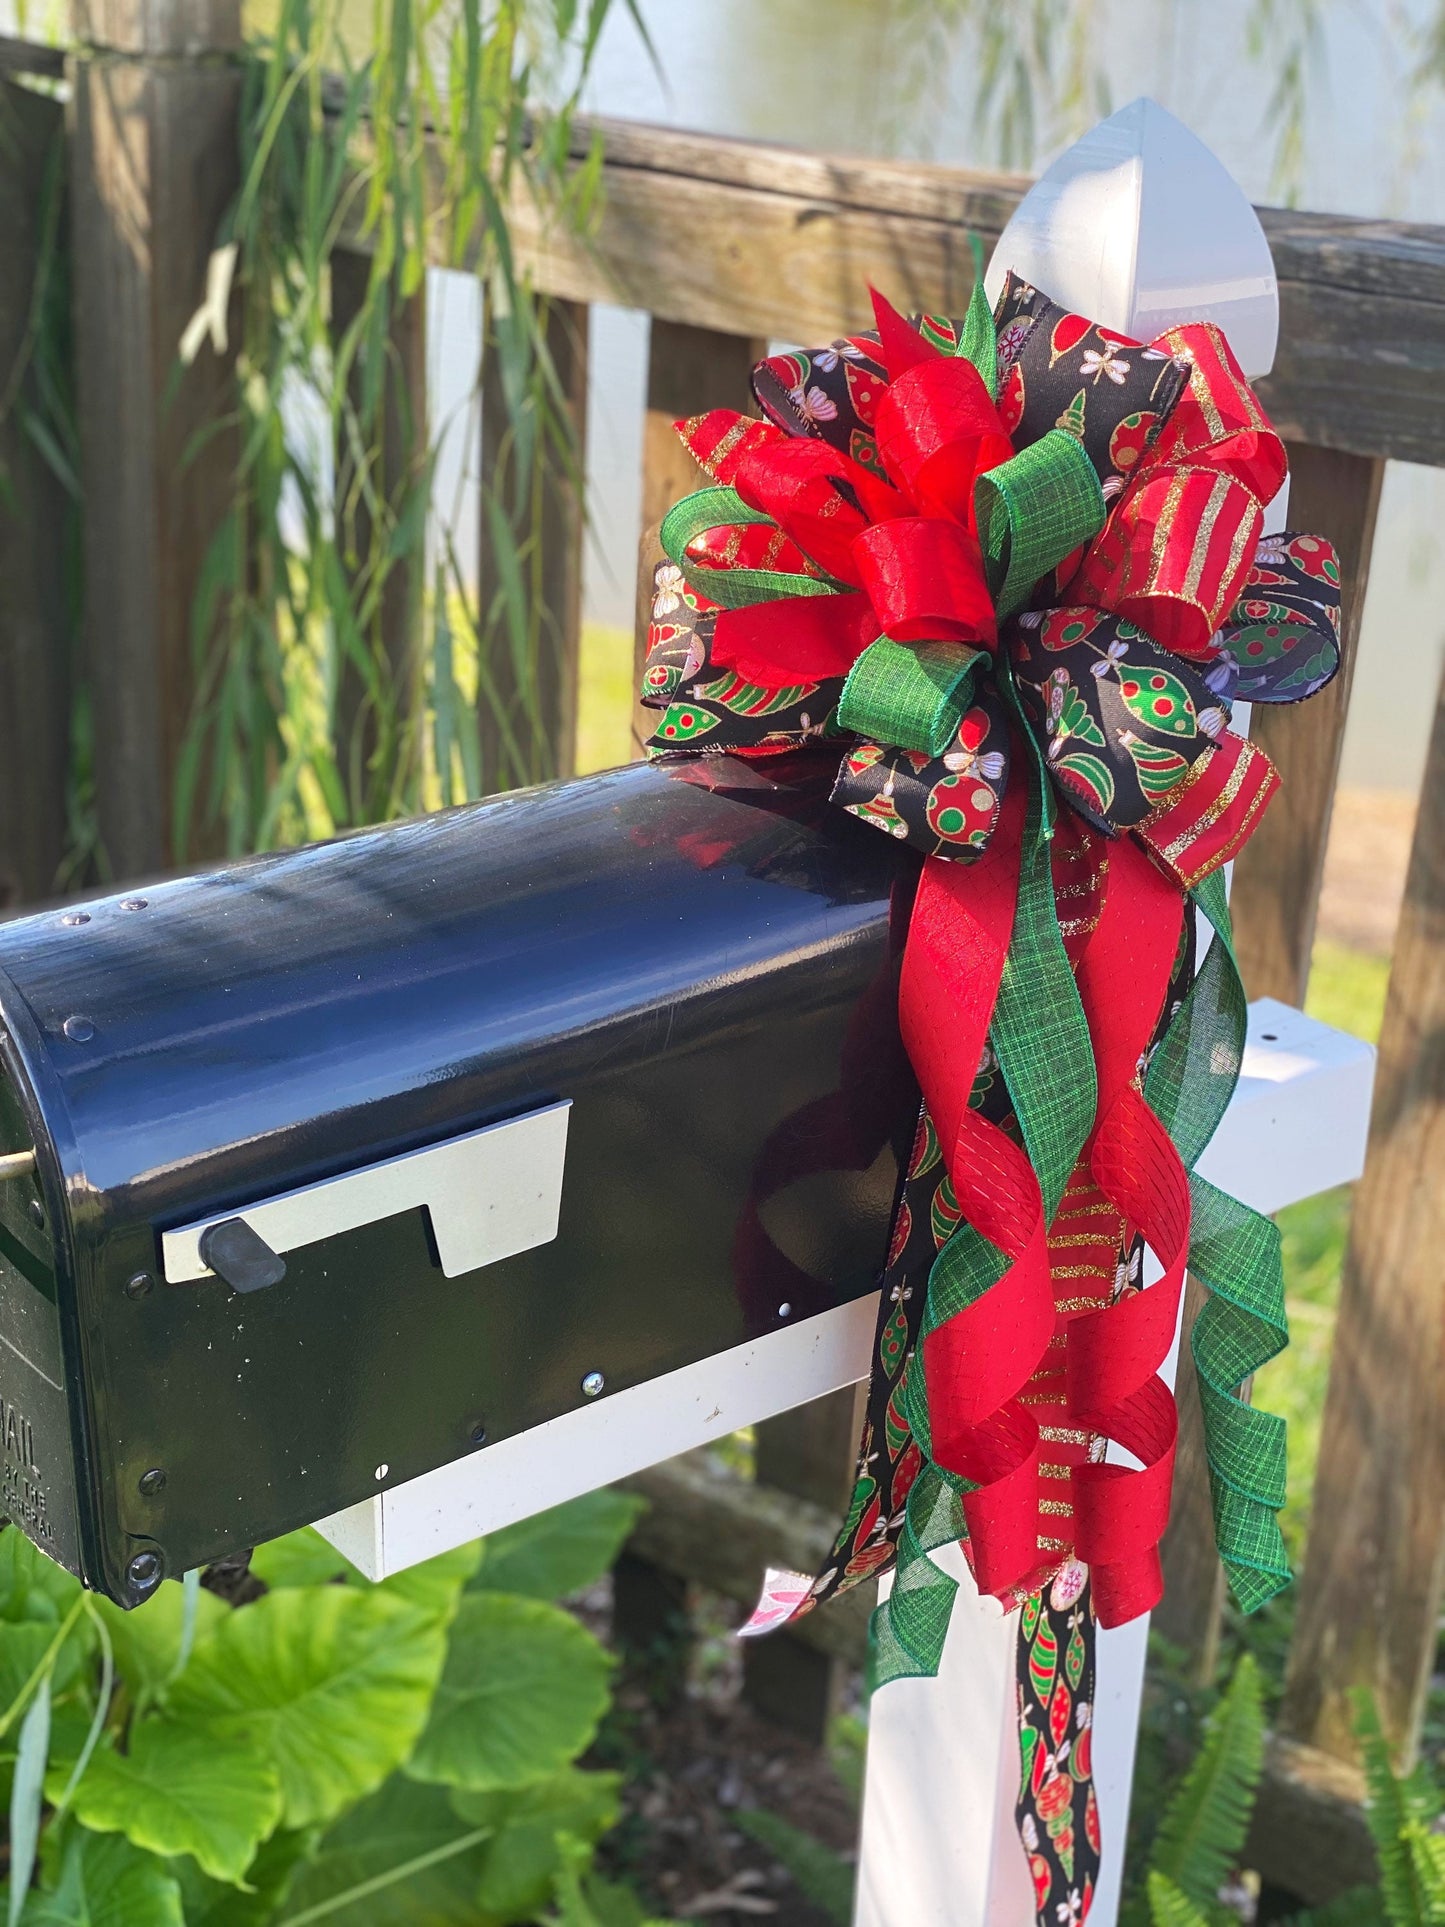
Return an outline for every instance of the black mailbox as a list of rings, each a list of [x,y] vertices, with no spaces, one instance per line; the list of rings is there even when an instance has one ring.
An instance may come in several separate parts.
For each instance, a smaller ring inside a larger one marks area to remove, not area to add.
[[[612,1389],[636,1384],[867,1292],[885,1256],[898,1153],[916,1101],[893,1027],[894,969],[913,866],[907,854],[831,805],[807,757],[756,765],[720,757],[689,766],[635,766],[0,926],[0,1398],[5,1510],[44,1550],[120,1602],[135,1604],[160,1580],[322,1516],[578,1406],[593,1371]]]

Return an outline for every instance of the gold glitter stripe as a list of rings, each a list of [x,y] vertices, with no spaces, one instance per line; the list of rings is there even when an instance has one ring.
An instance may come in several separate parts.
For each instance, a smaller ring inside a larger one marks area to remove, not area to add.
[[[1178,513],[1187,481],[1192,471],[1185,469],[1174,474],[1156,522],[1151,550],[1147,585],[1151,590],[1158,580],[1174,520]],[[1125,582],[1130,583],[1131,575],[1126,566]]]
[[[1040,1535],[1037,1543],[1040,1548],[1046,1551],[1064,1553],[1072,1551],[1073,1547],[1071,1541],[1048,1536]]]
[[[1160,847],[1160,855],[1167,861],[1175,861],[1183,857],[1205,832],[1214,826],[1233,804],[1243,784],[1250,766],[1251,756],[1247,751],[1240,755],[1223,788],[1197,819],[1169,843]]]
[[[737,445],[757,423],[752,418],[742,417],[721,437],[703,465],[711,476],[716,477],[716,472]],[[704,418],[692,417],[688,424],[689,430]]]
[[[1051,1251],[1067,1247],[1081,1247],[1095,1245],[1112,1245],[1112,1239],[1104,1232],[1079,1231],[1062,1235],[1055,1231],[1051,1231],[1048,1236],[1048,1246]]]
[[[1055,1517],[1074,1517],[1074,1511],[1072,1504],[1066,1501],[1049,1499],[1041,1499],[1038,1508],[1041,1515]]]
[[[1058,1426],[1039,1426],[1040,1439],[1045,1442],[1055,1444],[1067,1444],[1085,1447],[1089,1444],[1091,1435],[1086,1429]]]
[[[1186,887],[1192,888],[1215,868],[1231,859],[1251,834],[1254,819],[1267,804],[1272,794],[1266,782],[1257,788],[1234,834],[1222,848],[1214,853],[1186,878]]]
[[[1094,1277],[1098,1276],[1098,1267],[1090,1265],[1074,1265],[1059,1267],[1050,1266],[1051,1276],[1054,1280],[1073,1278]]]
[[[1061,1463],[1041,1461],[1038,1468],[1040,1478],[1067,1480],[1072,1478],[1072,1467]],[[1041,1437],[1045,1428],[1040,1427]]]
[[[1104,1301],[1097,1296],[1079,1296],[1055,1301],[1055,1310],[1059,1314],[1092,1310],[1101,1308]]]
[[[1183,598],[1197,606],[1199,601],[1198,593],[1204,567],[1211,553],[1214,524],[1235,485],[1229,477],[1220,474],[1214,478],[1202,512],[1183,587]]]

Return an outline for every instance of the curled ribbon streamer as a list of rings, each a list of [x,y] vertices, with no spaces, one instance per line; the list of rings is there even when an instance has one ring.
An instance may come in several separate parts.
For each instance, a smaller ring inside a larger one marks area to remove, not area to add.
[[[914,1188],[924,1182],[935,1227],[922,1302],[882,1305],[877,1422],[887,1435],[887,1506],[864,1450],[857,1493],[830,1569],[788,1611],[805,1610],[897,1558],[895,1586],[875,1623],[875,1678],[935,1668],[955,1587],[927,1555],[959,1538],[983,1590],[1014,1601],[1077,1556],[1092,1565],[1095,1610],[1112,1625],[1155,1603],[1175,1444],[1174,1402],[1158,1374],[1172,1341],[1187,1261],[1213,1293],[1194,1335],[1221,1550],[1242,1601],[1255,1605],[1283,1582],[1281,1429],[1236,1396],[1244,1373],[1283,1338],[1276,1241],[1189,1172],[1233,1089],[1243,1009],[1216,880],[1278,785],[1267,757],[1226,728],[1230,699],[1294,701],[1326,682],[1338,663],[1338,564],[1323,537],[1261,535],[1263,509],[1284,479],[1284,452],[1217,328],[1195,323],[1143,345],[1066,312],[1011,275],[991,318],[977,288],[966,321],[905,321],[875,295],[876,331],[761,363],[753,381],[766,421],[715,411],[678,427],[713,482],[666,517],[643,699],[663,712],[651,751],[760,756],[831,740],[844,751],[834,802],[926,856],[899,982],[899,1023],[924,1096],[918,1172],[902,1190],[894,1248],[912,1251]],[[1221,933],[1161,1034],[1191,897]],[[1144,1291],[1131,1280],[1142,1239],[1163,1269]],[[1134,1467],[1100,1458],[1106,1439],[1133,1453]],[[1082,834],[1054,833],[1060,807]]]

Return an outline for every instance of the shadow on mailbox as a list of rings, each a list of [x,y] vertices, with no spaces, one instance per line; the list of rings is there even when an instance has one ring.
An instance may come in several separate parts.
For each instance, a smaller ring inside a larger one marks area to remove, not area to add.
[[[897,952],[917,867],[906,853],[826,803],[827,780],[805,757],[760,768],[717,757],[702,765],[633,767],[265,858],[0,927],[0,1424],[5,1448],[1,1506],[44,1550],[120,1602],[133,1605],[173,1575],[330,1513],[576,1408],[599,1373],[608,1392],[646,1381],[868,1292],[884,1261],[898,1162],[918,1100],[895,1030]]]

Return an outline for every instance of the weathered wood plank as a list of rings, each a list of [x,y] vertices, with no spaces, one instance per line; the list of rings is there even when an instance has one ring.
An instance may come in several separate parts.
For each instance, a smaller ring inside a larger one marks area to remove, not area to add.
[[[775,1492],[719,1469],[703,1451],[657,1465],[622,1482],[651,1502],[629,1540],[630,1550],[666,1571],[686,1575],[749,1608],[756,1602],[764,1569],[769,1565],[816,1571],[833,1545],[838,1523],[834,1510]],[[795,1630],[798,1637],[858,1668],[866,1657],[868,1620],[877,1589],[866,1583],[802,1619]]]
[[[1187,1281],[1183,1327],[1185,1336],[1176,1388],[1179,1428],[1170,1522],[1161,1549],[1165,1581],[1164,1597],[1154,1612],[1151,1626],[1184,1654],[1190,1677],[1202,1684],[1212,1680],[1217,1666],[1221,1614],[1225,1589],[1223,1568],[1216,1547],[1197,1378],[1187,1348],[1187,1337],[1208,1294],[1192,1274]]]
[[[1283,1731],[1346,1758],[1352,1753],[1349,1689],[1361,1685],[1374,1692],[1386,1731],[1402,1758],[1414,1755],[1437,1640],[1445,1546],[1445,1197],[1445,688],[1441,683],[1382,1030],[1368,1153],[1354,1208],[1324,1414],[1306,1569],[1302,1580],[1282,1716]]]
[[[1283,786],[1237,863],[1232,901],[1241,971],[1249,998],[1272,996],[1299,1008],[1304,1003],[1334,795],[1338,775],[1384,467],[1383,461],[1292,443],[1289,523],[1292,528],[1326,532],[1339,550],[1342,575],[1342,662],[1336,680],[1305,705],[1256,705],[1250,732],[1279,769]]]
[[[23,411],[34,403],[33,384],[24,376],[36,320],[34,303],[43,252],[66,246],[60,171],[63,113],[59,104],[7,81],[0,81],[0,912],[52,893],[64,852],[71,688],[72,621],[66,559],[69,507],[65,489],[25,428]]]
[[[489,335],[483,348],[480,579],[484,689],[478,700],[484,790],[489,793],[574,773],[577,694],[580,647],[583,522],[580,479],[585,474],[589,316],[588,304],[558,297],[547,304],[546,339],[569,420],[577,472],[569,477],[549,464],[534,541],[530,504],[519,499],[509,444],[507,407],[496,348]],[[496,504],[510,524],[532,603],[537,628],[535,662],[523,662],[505,621],[488,622],[501,579],[489,504]]]
[[[578,299],[620,300],[672,321],[733,333],[815,340],[868,320],[866,283],[881,284],[900,305],[958,309],[972,281],[969,228],[991,244],[1028,183],[923,163],[872,162],[600,120],[606,146],[606,202],[598,234],[579,242],[519,204],[514,211],[518,240],[544,285]],[[1445,228],[1261,209],[1280,279],[1282,352],[1262,393],[1277,422],[1291,435],[1358,454],[1445,464]]]
[[[237,181],[240,72],[225,61],[177,61],[167,42],[174,22],[119,0],[116,30],[124,46],[145,42],[142,52],[85,52],[72,58],[72,250],[84,519],[87,655],[93,702],[95,776],[101,839],[116,878],[162,870],[195,848],[171,818],[175,768],[193,705],[191,611],[207,548],[230,503],[234,438],[213,432],[197,454],[192,442],[232,412],[231,363],[205,344],[188,370],[178,370],[177,349],[184,327],[204,296],[208,257]],[[200,36],[212,47],[239,45],[239,0],[197,0],[188,10],[187,48]],[[85,24],[97,40],[107,28],[106,9],[98,3]]]
[[[1273,1735],[1267,1749],[1265,1767],[1241,1864],[1258,1872],[1270,1886],[1311,1905],[1323,1904],[1356,1886],[1377,1884],[1378,1868],[1363,1809],[1364,1785],[1360,1772],[1329,1755]]]
[[[642,525],[645,536],[639,558],[634,657],[634,691],[640,688],[652,591],[652,566],[659,552],[656,531],[667,510],[685,494],[707,480],[675,434],[675,420],[716,407],[745,408],[750,402],[749,373],[766,349],[761,341],[653,318],[650,334],[642,467]],[[656,714],[637,705],[634,710],[633,737],[635,755],[656,724]]]
[[[427,445],[426,295],[424,286],[389,314],[379,457],[371,478],[386,501],[395,505],[426,464]],[[425,572],[403,560],[388,568],[377,615],[378,639],[403,719],[413,714],[425,696],[421,663],[417,650]],[[387,807],[368,768],[379,744],[377,718],[367,705],[365,679],[349,659],[342,665],[337,688],[335,730],[338,760],[352,803],[354,821],[377,821]],[[365,574],[375,538],[370,488],[358,488],[355,453],[343,438],[336,452],[338,534],[348,569]],[[371,265],[367,257],[339,249],[331,257],[331,334],[338,344],[363,310]],[[353,367],[350,388],[358,406],[364,379],[364,345]]]

